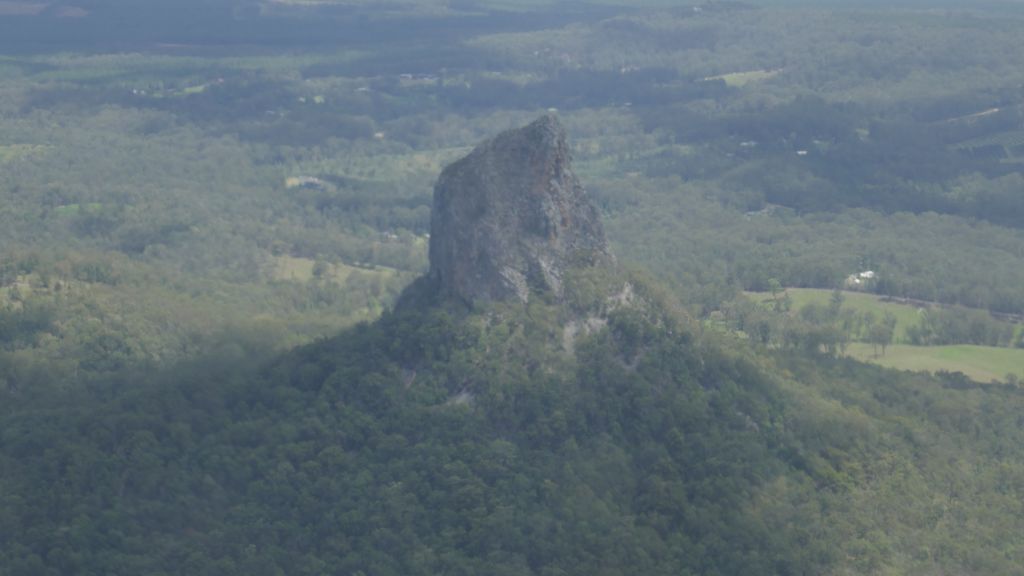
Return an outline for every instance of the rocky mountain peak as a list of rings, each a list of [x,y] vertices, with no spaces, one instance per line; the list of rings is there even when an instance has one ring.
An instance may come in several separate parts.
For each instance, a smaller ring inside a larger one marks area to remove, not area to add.
[[[571,154],[565,131],[555,115],[548,114],[524,127],[507,131],[479,145],[469,155],[444,168],[435,186],[431,223],[429,279],[441,295],[458,297],[468,302],[517,299],[526,303],[531,292],[548,291],[561,298],[563,273],[568,266],[594,264],[611,258],[598,214],[571,168]]]

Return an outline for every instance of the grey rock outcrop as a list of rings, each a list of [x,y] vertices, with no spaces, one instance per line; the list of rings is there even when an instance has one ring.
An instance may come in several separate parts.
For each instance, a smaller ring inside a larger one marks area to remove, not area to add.
[[[554,115],[546,115],[525,127],[505,132],[475,148],[470,154],[445,168],[435,186],[429,249],[430,265],[429,282],[442,297],[456,297],[468,302],[516,299],[526,302],[532,292],[545,291],[561,298],[563,273],[568,266],[594,264],[611,258],[598,214],[571,168],[571,156],[564,129]]]

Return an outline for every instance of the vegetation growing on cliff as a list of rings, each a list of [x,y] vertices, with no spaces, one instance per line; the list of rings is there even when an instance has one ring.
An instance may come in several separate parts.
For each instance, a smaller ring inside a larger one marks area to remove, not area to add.
[[[563,309],[537,301],[482,309],[420,308],[394,313],[256,368],[250,358],[223,350],[142,381],[130,374],[80,390],[5,405],[0,456],[4,471],[1,559],[11,575],[125,571],[177,574],[281,574],[296,570],[386,574],[489,573],[579,574],[637,571],[655,574],[876,572],[927,573],[939,570],[1012,574],[1021,561],[1020,450],[1024,443],[1017,420],[1024,398],[1014,387],[986,388],[883,371],[848,361],[825,363],[758,357],[646,308],[625,308],[608,316],[608,326],[579,338],[572,356],[560,347]]]

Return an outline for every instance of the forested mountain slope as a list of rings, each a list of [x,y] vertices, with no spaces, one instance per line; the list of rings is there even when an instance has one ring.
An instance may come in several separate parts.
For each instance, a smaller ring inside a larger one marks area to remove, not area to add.
[[[721,342],[655,306],[611,312],[606,327],[575,341],[573,355],[562,349],[565,309],[537,302],[470,313],[434,308],[395,313],[252,370],[250,359],[219,356],[159,375],[105,382],[54,400],[4,404],[0,433],[0,556],[5,573],[15,575],[141,573],[178,574],[478,574],[706,574],[1021,573],[1023,397],[1019,390],[911,376],[840,360],[822,365],[752,356],[737,342]],[[581,279],[581,285],[615,285],[621,279]],[[632,280],[642,298],[651,298],[642,281]]]

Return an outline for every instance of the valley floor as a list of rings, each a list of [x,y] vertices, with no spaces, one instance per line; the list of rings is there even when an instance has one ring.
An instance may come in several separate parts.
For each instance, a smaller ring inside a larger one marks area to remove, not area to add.
[[[972,345],[932,346],[893,345],[887,347],[884,356],[880,350],[877,356],[873,345],[865,343],[851,343],[847,349],[847,354],[860,360],[898,369],[920,371],[938,371],[961,372],[973,380],[980,382],[988,382],[994,380],[1005,380],[1009,374],[1013,374],[1019,379],[1024,378],[1024,349],[998,348]]]
[[[939,303],[904,303],[865,292],[842,291],[842,308],[860,315],[877,318],[890,317],[894,320],[893,344],[887,346],[883,354],[881,348],[866,342],[850,342],[846,349],[846,354],[859,360],[895,369],[932,372],[960,372],[977,382],[1006,381],[1012,375],[1017,379],[1024,379],[1024,348],[1014,348],[965,344],[924,346],[909,344],[910,332],[915,325],[919,325],[928,309],[944,309]],[[832,290],[811,288],[788,288],[783,292],[790,300],[790,315],[799,316],[806,306],[827,307],[833,294]],[[772,307],[775,296],[765,292],[745,292],[747,296],[766,307]],[[1014,331],[1013,341],[1019,341],[1022,325],[1016,324],[1005,329]]]

